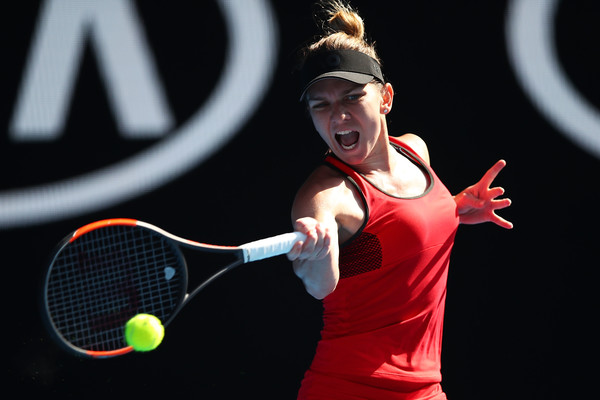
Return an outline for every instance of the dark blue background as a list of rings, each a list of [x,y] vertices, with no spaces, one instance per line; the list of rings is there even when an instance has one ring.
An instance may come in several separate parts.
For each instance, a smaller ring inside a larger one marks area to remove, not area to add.
[[[599,160],[573,143],[538,112],[519,85],[508,60],[505,39],[506,1],[462,1],[393,2],[355,1],[384,61],[384,71],[397,92],[389,120],[391,134],[418,133],[428,142],[433,168],[454,194],[473,183],[500,157],[509,163],[496,182],[505,187],[514,205],[501,214],[516,224],[509,232],[489,224],[459,228],[449,279],[443,355],[443,385],[450,399],[562,399],[590,393],[597,373],[597,335],[595,329],[598,306],[595,290],[598,238]],[[62,221],[1,231],[5,353],[2,375],[10,381],[4,390],[22,395],[53,394],[64,398],[153,395],[230,399],[242,397],[292,399],[309,364],[320,330],[320,303],[306,295],[284,256],[242,267],[206,289],[169,325],[163,344],[152,353],[98,361],[75,359],[58,348],[43,329],[38,310],[40,282],[48,257],[57,241],[77,227],[100,218],[129,217],[144,220],[181,236],[219,244],[237,244],[291,230],[289,212],[294,193],[321,157],[324,147],[301,106],[290,74],[294,50],[315,33],[309,1],[272,1],[280,34],[276,73],[264,101],[231,142],[211,158],[174,181],[148,194],[114,207]],[[118,137],[105,138],[115,127],[92,51],[87,47],[64,138],[51,144],[16,144],[5,135],[1,140],[2,188],[44,182],[104,165],[127,156],[152,143],[130,144]],[[183,123],[208,97],[214,79],[206,79],[207,73],[218,74],[226,41],[218,9],[213,3],[193,5],[183,1],[138,2],[138,6],[178,123]],[[555,22],[561,62],[570,79],[593,105],[600,108],[597,49],[599,6],[592,1],[562,2]],[[1,123],[8,127],[39,7],[37,1],[20,1],[15,10],[3,13],[2,52]],[[103,143],[100,157],[76,132],[86,130],[88,139]],[[187,261],[194,266],[193,252]]]

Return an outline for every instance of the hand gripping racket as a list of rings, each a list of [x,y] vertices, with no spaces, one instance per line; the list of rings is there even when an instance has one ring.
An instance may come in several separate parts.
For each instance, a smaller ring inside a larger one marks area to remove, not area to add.
[[[150,224],[132,219],[108,219],[85,225],[68,236],[62,241],[52,258],[44,280],[43,295],[43,310],[50,330],[58,341],[77,354],[95,358],[111,357],[126,354],[134,350],[124,342],[124,325],[132,317],[139,313],[155,314],[166,326],[188,301],[212,281],[238,265],[288,253],[295,242],[305,237],[300,232],[288,233],[237,246],[222,246],[200,243],[178,237]],[[234,260],[221,268],[188,294],[188,275],[186,263],[181,250],[181,246],[212,253],[231,254]]]

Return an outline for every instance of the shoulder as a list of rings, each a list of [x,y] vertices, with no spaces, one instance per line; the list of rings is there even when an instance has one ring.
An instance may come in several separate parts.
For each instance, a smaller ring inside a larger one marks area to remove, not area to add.
[[[357,190],[348,180],[347,178],[338,171],[325,165],[321,165],[314,170],[297,192],[292,209],[293,219],[308,216],[317,218],[320,216],[330,216],[337,219],[351,210],[355,209],[360,206],[357,201],[359,197]]]
[[[343,193],[346,186],[345,181],[345,177],[333,169],[325,165],[321,165],[314,170],[297,192],[296,199],[294,203],[295,207],[304,204],[310,204],[314,203],[323,205],[327,205],[331,202],[335,201],[335,197]]]
[[[416,134],[408,133],[403,135],[395,138],[398,140],[406,144],[420,156],[429,166],[430,160],[428,148],[425,141]]]

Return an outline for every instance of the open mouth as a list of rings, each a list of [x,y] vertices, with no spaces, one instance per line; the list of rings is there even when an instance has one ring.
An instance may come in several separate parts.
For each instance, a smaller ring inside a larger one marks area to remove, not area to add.
[[[357,145],[359,138],[359,134],[357,131],[348,130],[344,131],[336,132],[335,137],[337,141],[344,150],[349,150],[353,149]]]

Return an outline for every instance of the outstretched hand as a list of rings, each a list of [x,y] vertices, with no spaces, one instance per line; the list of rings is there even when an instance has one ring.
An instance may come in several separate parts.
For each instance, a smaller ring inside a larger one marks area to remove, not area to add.
[[[486,222],[492,222],[504,228],[509,229],[513,229],[513,224],[496,214],[495,211],[506,208],[511,205],[511,200],[507,198],[496,199],[504,194],[504,189],[500,187],[489,188],[499,173],[506,165],[505,160],[499,160],[494,166],[487,171],[480,181],[457,194],[454,198],[458,208],[460,223],[467,224],[476,224]]]

